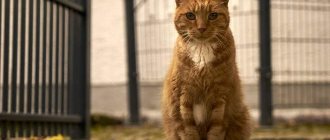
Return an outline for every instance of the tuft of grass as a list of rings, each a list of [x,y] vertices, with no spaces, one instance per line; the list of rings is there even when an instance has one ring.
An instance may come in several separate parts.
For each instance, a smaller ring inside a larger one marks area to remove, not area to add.
[[[92,129],[101,129],[108,126],[112,126],[123,125],[124,123],[124,119],[115,117],[108,116],[103,114],[93,114],[91,117],[91,121]]]
[[[154,126],[143,125],[141,126],[110,126],[103,128],[105,129],[100,129],[92,131],[92,139],[95,140],[163,140],[164,138],[164,136],[160,127]]]
[[[312,125],[314,124],[293,125],[279,124],[281,125],[277,125],[272,128],[268,129],[264,129],[258,128],[255,130],[254,136],[268,136],[266,135],[273,136],[297,136],[295,137],[302,136],[304,137],[309,136],[315,136],[330,137],[330,125]]]

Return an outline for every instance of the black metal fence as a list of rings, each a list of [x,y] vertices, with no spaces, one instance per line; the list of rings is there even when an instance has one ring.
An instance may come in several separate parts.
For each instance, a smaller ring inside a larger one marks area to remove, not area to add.
[[[172,49],[174,45],[176,34],[172,20],[173,10],[173,5],[176,3],[172,1],[163,1],[157,0],[153,1],[147,0],[141,0],[136,10],[137,20],[137,28],[138,50],[140,81],[147,83],[159,83],[163,79],[170,61],[172,54]]]
[[[272,44],[273,82],[273,93],[274,106],[277,108],[307,108],[330,108],[330,48],[330,28],[329,24],[330,20],[330,0],[272,0]]]
[[[51,136],[60,134],[75,139],[89,139],[89,70],[90,36],[90,0],[14,0],[1,0],[0,3],[0,108],[0,135],[2,139],[19,138],[35,136]]]

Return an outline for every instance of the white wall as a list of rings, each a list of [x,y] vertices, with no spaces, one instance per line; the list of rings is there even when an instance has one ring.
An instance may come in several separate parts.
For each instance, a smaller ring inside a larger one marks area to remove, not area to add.
[[[93,4],[93,12],[92,59],[92,80],[93,84],[108,84],[125,83],[126,79],[126,62],[124,16],[123,1],[105,0],[95,0]],[[177,35],[172,22],[172,18],[175,7],[174,0],[167,1],[155,0],[151,0],[137,10],[138,57],[138,63],[140,67],[140,76],[143,81],[151,82],[155,81],[160,82],[165,75],[168,65],[170,61],[175,39]],[[231,20],[231,27],[236,40],[237,50],[237,59],[242,79],[244,83],[256,83],[258,75],[257,70],[259,64],[258,33],[258,21],[257,0],[230,0]],[[304,71],[307,66],[309,71],[313,70],[315,71],[319,70],[325,73],[330,70],[330,64],[326,60],[330,49],[326,46],[330,43],[306,43],[302,45],[298,42],[285,44],[273,41],[273,66],[275,71],[281,71],[281,76],[275,75],[274,80],[278,82],[319,80],[324,81],[330,80],[328,76],[319,76],[311,75],[307,76],[293,75],[289,73],[293,71]],[[288,37],[311,38],[317,39],[330,37],[329,26],[325,27],[328,21],[329,12],[324,12],[301,10],[294,13],[290,9],[282,10],[273,10],[273,27],[272,29],[273,37]],[[244,16],[236,16],[240,11],[245,11]],[[325,4],[314,4],[314,6],[321,6]],[[273,1],[275,5],[281,1]],[[154,21],[161,22],[156,24]],[[300,5],[305,3],[296,3]]]
[[[126,65],[125,32],[124,5],[123,0],[93,0],[92,7],[92,64],[92,83],[95,85],[113,84],[124,83],[126,80]]]

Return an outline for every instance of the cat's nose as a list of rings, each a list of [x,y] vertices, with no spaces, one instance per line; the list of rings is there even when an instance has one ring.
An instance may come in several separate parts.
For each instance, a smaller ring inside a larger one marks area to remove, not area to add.
[[[204,33],[206,30],[206,28],[198,28],[198,29],[200,33]]]

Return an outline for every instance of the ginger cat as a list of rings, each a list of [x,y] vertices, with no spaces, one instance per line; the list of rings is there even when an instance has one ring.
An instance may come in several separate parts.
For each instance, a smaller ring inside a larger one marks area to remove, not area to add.
[[[175,25],[179,35],[177,39],[172,62],[165,81],[164,85],[162,103],[163,101],[163,111],[164,127],[167,140],[245,140],[249,139],[251,132],[251,126],[249,113],[247,108],[243,101],[243,97],[235,57],[235,49],[234,40],[229,25],[230,21],[228,7],[228,0],[176,0],[177,7],[175,17]]]

